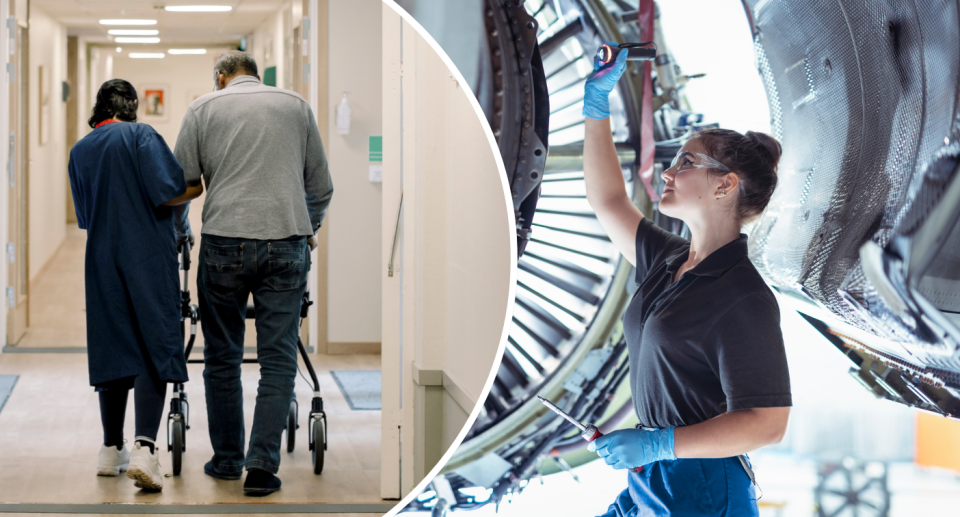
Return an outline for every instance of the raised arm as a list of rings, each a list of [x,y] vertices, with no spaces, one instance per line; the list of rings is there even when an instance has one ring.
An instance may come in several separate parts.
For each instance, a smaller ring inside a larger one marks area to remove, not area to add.
[[[627,195],[622,170],[613,140],[610,126],[608,97],[626,68],[627,51],[623,50],[618,56],[616,61],[610,66],[602,69],[596,63],[594,72],[586,82],[583,113],[585,117],[584,172],[587,199],[605,230],[620,253],[632,264],[636,265],[636,233],[642,214]]]
[[[609,119],[598,120],[587,118],[585,122],[586,132],[584,147],[584,172],[587,200],[596,213],[599,221],[620,253],[632,264],[637,265],[636,248],[637,229],[643,215],[630,199],[627,193],[621,167],[612,137]]]

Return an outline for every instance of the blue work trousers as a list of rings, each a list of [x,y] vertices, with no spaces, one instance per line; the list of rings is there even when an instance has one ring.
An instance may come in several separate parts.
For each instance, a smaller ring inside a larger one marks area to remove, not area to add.
[[[645,465],[640,473],[628,472],[628,488],[623,491],[602,517],[755,517],[759,514],[754,488],[745,470],[737,457],[716,459],[689,459],[667,460]]]
[[[244,467],[262,469],[277,474],[280,462],[281,437],[293,396],[297,368],[300,309],[310,266],[309,248],[305,237],[268,241],[202,235],[198,273],[199,308],[204,339],[204,377],[210,437],[214,451],[213,466],[215,471],[226,474],[240,474]],[[248,452],[244,454],[245,435],[241,373],[247,303],[251,292],[256,310],[257,354],[260,367],[260,378]]]

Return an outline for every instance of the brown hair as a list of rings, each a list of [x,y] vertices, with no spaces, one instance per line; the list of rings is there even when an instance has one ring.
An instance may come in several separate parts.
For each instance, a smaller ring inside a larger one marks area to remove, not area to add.
[[[706,150],[707,155],[721,162],[738,175],[740,186],[740,194],[737,207],[737,214],[741,222],[746,222],[760,215],[768,204],[777,185],[777,167],[782,151],[780,143],[768,134],[750,131],[743,134],[728,129],[705,129],[695,135]],[[709,169],[713,174],[722,175],[727,173],[717,169]]]

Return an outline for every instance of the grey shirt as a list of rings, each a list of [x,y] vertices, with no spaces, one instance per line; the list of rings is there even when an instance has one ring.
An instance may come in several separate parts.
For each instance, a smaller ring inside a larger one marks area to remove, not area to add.
[[[202,233],[227,237],[264,240],[313,235],[320,226],[332,195],[333,188],[318,128],[309,104],[295,92],[264,85],[254,76],[241,76],[232,80],[224,89],[202,96],[190,104],[183,119],[174,154],[182,167],[187,184],[195,185],[203,178],[207,191],[202,214]]]

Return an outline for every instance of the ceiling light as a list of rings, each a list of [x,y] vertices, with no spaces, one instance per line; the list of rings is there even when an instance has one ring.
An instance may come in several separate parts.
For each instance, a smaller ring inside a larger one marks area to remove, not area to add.
[[[153,36],[158,35],[159,31],[154,29],[112,29],[108,30],[108,34],[116,36]]]
[[[131,52],[129,55],[130,58],[149,59],[153,59],[162,58],[166,57],[164,53],[139,53]]]
[[[207,49],[169,49],[168,53],[174,55],[201,55],[207,53]]]
[[[103,25],[156,25],[158,20],[139,19],[102,19],[98,22]]]
[[[119,43],[159,43],[161,38],[157,37],[116,37],[115,41]]]
[[[116,52],[119,53],[123,50],[122,49],[121,47],[116,47]]]
[[[180,6],[166,6],[164,10],[172,12],[226,12],[232,10],[232,6],[210,5],[184,5]]]

